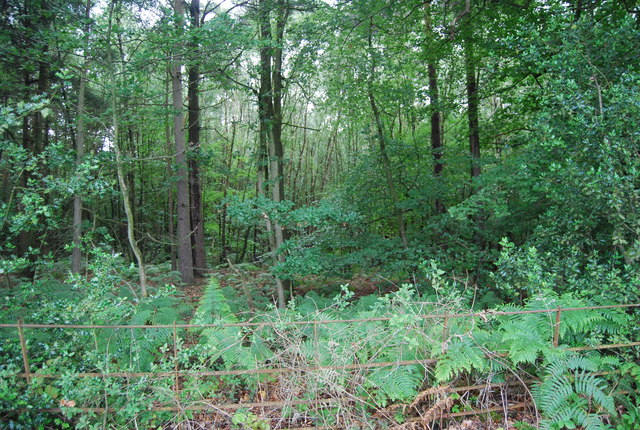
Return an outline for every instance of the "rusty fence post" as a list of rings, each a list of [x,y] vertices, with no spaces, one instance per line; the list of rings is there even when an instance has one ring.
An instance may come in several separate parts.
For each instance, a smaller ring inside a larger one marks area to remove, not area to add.
[[[177,400],[179,389],[179,370],[178,357],[178,353],[177,328],[175,320],[173,326],[173,339],[174,361],[174,392]]]
[[[560,307],[556,308],[555,316],[555,320],[553,338],[553,346],[558,348],[559,342],[560,327],[561,321],[561,311],[562,311]]]
[[[318,324],[315,320],[313,326],[314,342],[315,358],[316,362],[315,366],[320,366],[320,360],[319,345],[319,341]]]
[[[320,347],[319,340],[318,321],[314,319],[313,324],[314,347],[315,359],[315,365],[312,367],[321,367],[320,357],[320,353],[319,349]],[[314,395],[314,403],[313,405],[317,414],[320,410],[319,397],[318,393],[320,384],[318,378],[313,378],[314,382],[313,389],[317,392]]]
[[[448,336],[448,328],[449,316],[446,314],[444,314],[443,325],[442,340],[443,346],[445,342],[446,343]]]
[[[29,384],[31,383],[30,370],[26,343],[24,335],[23,324],[22,319],[18,319],[17,324],[18,322],[18,331],[21,348],[24,367],[27,383]]]

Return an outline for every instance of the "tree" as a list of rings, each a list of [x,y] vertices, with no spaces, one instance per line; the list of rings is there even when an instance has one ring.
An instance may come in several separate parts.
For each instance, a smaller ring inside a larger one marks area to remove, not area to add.
[[[479,99],[478,86],[476,74],[476,59],[474,53],[474,40],[473,21],[468,14],[469,18],[466,21],[466,28],[464,32],[464,55],[466,86],[468,123],[469,145],[471,161],[471,178],[476,178],[481,174],[480,155],[479,109]],[[469,14],[470,10],[465,13]]]
[[[424,16],[426,41],[424,48],[427,53],[427,62],[431,116],[430,126],[431,130],[430,136],[434,162],[433,172],[436,180],[439,180],[443,170],[443,165],[441,160],[443,153],[442,128],[442,115],[440,105],[438,85],[438,78],[436,49],[436,36],[433,29],[431,13],[431,2],[424,3]],[[442,214],[446,212],[446,208],[439,195],[435,200],[435,213]]]
[[[204,224],[201,179],[199,170],[200,136],[200,116],[199,87],[200,79],[199,64],[201,52],[199,46],[199,36],[197,31],[200,27],[200,0],[192,0],[190,7],[191,25],[195,35],[190,38],[190,47],[193,56],[188,68],[188,130],[190,153],[188,158],[189,172],[190,209],[190,219],[192,231],[191,244],[193,252],[194,274],[200,276],[207,267],[206,260],[204,237]]]
[[[84,31],[85,45],[85,56],[80,71],[80,82],[78,92],[78,102],[76,124],[75,149],[76,151],[76,162],[79,166],[83,161],[84,157],[85,135],[85,96],[87,81],[87,65],[86,52],[88,49],[88,40],[90,29],[90,22],[91,0],[87,0],[86,6]],[[81,269],[81,248],[82,226],[82,201],[80,193],[76,192],[73,201],[73,236],[72,267],[71,269],[73,273],[79,273]]]
[[[377,133],[376,136],[379,146],[379,152],[386,181],[393,207],[392,209],[395,215],[398,230],[402,243],[403,248],[408,248],[408,243],[404,216],[399,206],[400,200],[393,177],[393,169],[387,152],[386,145],[387,136],[374,95],[373,87],[376,77],[376,58],[379,54],[373,50],[373,18],[371,18],[369,28],[368,43],[370,67],[367,85],[367,93]]]
[[[270,199],[277,204],[285,201],[284,182],[284,153],[282,139],[282,114],[283,86],[282,65],[283,55],[282,46],[286,24],[289,16],[289,10],[284,0],[258,0],[258,22],[261,45],[260,52],[260,86],[258,94],[259,134],[258,190],[261,195],[266,197],[270,186]],[[272,255],[275,263],[284,263],[285,256],[281,249],[285,239],[283,227],[278,220],[273,220],[265,216],[267,232]],[[285,293],[289,286],[289,281],[276,275],[276,284],[278,300],[278,306],[282,308],[286,306]]]
[[[118,87],[117,74],[117,67],[112,54],[112,39],[114,12],[117,0],[113,0],[109,9],[108,27],[106,39],[107,45],[107,61],[111,71],[110,94],[112,129],[112,143],[116,158],[116,170],[127,221],[127,237],[131,248],[137,261],[141,294],[143,298],[147,296],[146,270],[142,253],[137,243],[135,235],[135,223],[127,184],[125,179],[122,156],[120,149],[120,135],[119,130],[118,103],[116,95],[116,87]]]
[[[181,55],[181,45],[178,41],[175,45],[171,61],[171,70],[173,111],[173,130],[175,145],[175,160],[177,167],[177,229],[178,251],[178,269],[185,284],[191,284],[194,280],[193,256],[191,246],[191,238],[192,232],[190,212],[189,178],[186,159],[187,146],[185,138],[183,114],[183,91]],[[176,33],[182,35],[184,13],[182,0],[174,0],[174,13]]]

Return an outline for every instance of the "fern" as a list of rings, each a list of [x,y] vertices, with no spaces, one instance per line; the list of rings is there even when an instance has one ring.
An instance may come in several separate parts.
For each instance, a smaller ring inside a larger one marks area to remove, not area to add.
[[[212,278],[206,288],[192,320],[192,324],[220,324],[220,327],[209,327],[201,331],[201,342],[208,348],[208,357],[211,362],[220,362],[225,369],[253,369],[273,358],[273,353],[264,338],[256,332],[244,332],[242,328],[234,326],[229,327],[222,324],[233,324],[239,321],[236,315],[232,312],[227,298],[223,293],[217,280]],[[260,376],[252,375],[245,375],[240,378],[250,385],[254,385],[258,380]]]
[[[543,380],[533,387],[533,394],[539,408],[546,419],[542,421],[543,428],[557,428],[581,426],[586,430],[596,430],[604,428],[601,412],[615,414],[615,408],[613,398],[605,393],[604,381],[592,373],[599,369],[595,360],[582,356],[572,355],[552,362],[546,368]]]
[[[217,279],[211,278],[203,293],[191,323],[194,324],[212,324],[217,322],[230,323],[238,323],[238,318],[232,312],[227,299],[224,295]]]
[[[443,356],[438,359],[435,369],[435,377],[438,382],[445,382],[449,381],[454,377],[463,372],[470,372],[473,370],[483,371],[489,366],[484,352],[476,343],[475,339],[468,336],[462,336],[460,337],[454,337],[448,344],[446,352]]]
[[[381,393],[376,393],[376,398],[379,403],[386,404],[388,400],[392,401],[409,402],[415,398],[423,384],[425,378],[420,366],[414,365],[408,366],[399,366],[391,369],[387,367],[377,369],[373,371],[368,375],[367,380],[375,388],[381,391]]]

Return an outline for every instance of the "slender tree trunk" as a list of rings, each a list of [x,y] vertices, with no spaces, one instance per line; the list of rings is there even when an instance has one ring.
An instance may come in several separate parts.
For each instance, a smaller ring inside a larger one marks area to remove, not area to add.
[[[34,149],[36,154],[40,154],[44,149],[48,133],[47,122],[40,111],[35,113],[34,132]],[[45,95],[49,87],[49,66],[46,61],[39,62],[38,81],[38,95]],[[45,47],[45,53],[46,51],[46,45]]]
[[[479,98],[477,84],[476,71],[472,37],[472,28],[468,28],[468,33],[465,37],[464,44],[465,48],[464,53],[466,77],[466,85],[468,109],[468,123],[469,139],[471,162],[471,177],[476,178],[481,174],[480,155],[479,120]],[[467,25],[472,26],[469,20]]]
[[[371,64],[369,80],[367,86],[368,96],[374,119],[377,131],[377,138],[379,145],[380,156],[382,160],[385,178],[393,206],[393,211],[395,215],[399,234],[402,242],[403,248],[408,249],[408,242],[406,234],[406,228],[404,218],[401,210],[398,206],[400,202],[393,178],[392,171],[392,166],[386,148],[386,136],[383,123],[375,99],[373,91],[373,84],[375,73],[375,58],[371,52]],[[372,50],[372,30],[370,27],[369,42],[369,49]]]
[[[47,141],[48,129],[48,123],[40,111],[36,111],[32,116],[31,121],[26,116],[23,122],[23,146],[35,155],[41,154]],[[30,253],[30,249],[40,248],[42,244],[40,237],[34,234],[34,231],[29,230],[19,232],[18,253],[22,256],[27,255],[30,262],[35,263],[35,256]],[[38,71],[37,94],[44,97],[49,88],[49,64],[45,61],[39,61]],[[24,187],[28,187],[29,179],[29,172],[25,172],[22,177]],[[29,72],[25,71],[24,75],[26,88],[31,85]],[[31,277],[35,276],[35,271],[31,265],[27,270],[28,275]],[[48,172],[47,164],[41,166],[41,171],[45,176]],[[44,48],[45,53],[49,50],[46,44]],[[30,92],[27,88],[27,97],[30,97]]]
[[[79,166],[82,162],[84,157],[84,150],[85,126],[84,122],[85,114],[85,95],[87,79],[87,67],[86,62],[88,46],[88,34],[90,30],[90,20],[91,0],[87,0],[85,12],[85,16],[86,22],[84,30],[85,34],[85,56],[83,60],[84,63],[80,71],[80,81],[78,93],[78,101],[75,140],[76,162]],[[80,195],[75,193],[73,203],[73,242],[74,246],[72,254],[72,273],[80,273],[82,256],[81,251],[82,223],[82,200]]]
[[[247,227],[245,231],[243,239],[243,243],[240,254],[239,255],[236,261],[236,265],[237,264],[241,263],[244,259],[247,249],[249,235],[251,228],[252,227]]]
[[[177,182],[177,211],[178,269],[185,284],[192,284],[194,280],[193,259],[191,243],[190,200],[189,191],[188,174],[186,160],[186,145],[183,114],[183,92],[181,66],[180,45],[176,44],[171,67],[173,108],[174,112],[173,123],[178,181]],[[183,0],[175,0],[174,4],[176,19],[176,26],[182,26],[183,12]]]
[[[443,170],[443,166],[441,159],[443,152],[441,114],[439,102],[439,94],[437,70],[437,62],[435,56],[431,53],[435,45],[435,37],[431,21],[430,2],[425,3],[425,27],[426,37],[430,47],[424,47],[430,50],[427,64],[429,84],[429,91],[431,110],[431,135],[430,133],[432,151],[434,160],[434,176],[438,182]],[[437,196],[435,200],[435,209],[436,213],[441,214],[445,213],[446,209],[440,196]]]
[[[307,145],[307,124],[308,111],[305,105],[303,116],[303,134],[302,145],[300,150],[296,169],[293,178],[292,186],[293,190],[293,201],[296,202],[298,201],[298,196],[303,194],[302,188],[297,186],[298,182],[298,178],[301,170],[302,164],[303,159]]]
[[[271,188],[271,199],[276,203],[282,202],[284,198],[283,147],[281,138],[282,126],[282,99],[283,95],[282,76],[282,50],[279,45],[282,41],[285,27],[288,16],[288,10],[282,0],[277,1],[275,24],[275,34],[272,33],[269,2],[265,0],[260,0],[259,11],[260,36],[263,41],[271,41],[273,46],[265,43],[260,52],[260,78],[261,84],[259,92],[260,143],[260,155],[258,173],[258,191],[266,197],[267,193],[264,181],[268,178]],[[286,257],[279,251],[285,239],[285,234],[281,225],[265,216],[268,237],[274,263],[282,263]],[[283,309],[286,305],[285,292],[289,286],[289,281],[276,276],[276,288],[278,299],[278,306]]]
[[[580,18],[582,13],[583,7],[583,1],[581,0],[577,0],[574,5],[573,2],[571,5],[574,11],[574,22],[578,22]]]
[[[324,170],[319,191],[321,194],[324,190],[324,186],[328,183],[331,171],[332,165],[333,154],[338,151],[337,146],[337,137],[336,139],[337,128],[340,123],[339,118],[335,123],[334,131],[331,134],[328,139],[327,146],[327,151],[324,162],[322,163]]]
[[[134,218],[130,202],[130,198],[123,170],[123,163],[121,155],[119,141],[118,114],[115,89],[117,84],[116,77],[116,66],[114,62],[111,47],[111,41],[112,23],[115,1],[110,5],[109,16],[109,25],[107,39],[109,45],[107,49],[108,62],[112,70],[112,76],[110,100],[112,117],[112,141],[113,147],[116,157],[116,169],[122,198],[127,220],[127,235],[129,243],[137,261],[140,281],[140,289],[142,297],[147,297],[146,278],[146,273],[142,254],[135,239]]]
[[[30,152],[34,151],[32,135],[32,115],[25,115],[22,121],[22,146],[25,151]],[[19,234],[17,247],[18,255],[22,257],[27,255],[33,243],[33,235],[31,231],[22,229]],[[31,97],[30,84],[30,75],[29,71],[25,69],[23,72],[23,78],[25,91],[24,98],[26,101]],[[31,174],[29,170],[25,170],[19,179],[20,181],[20,186],[26,188]],[[27,270],[31,276],[33,273],[30,268]]]
[[[72,256],[72,273],[80,273],[81,267],[81,256],[82,218],[82,200],[80,194],[75,193],[73,203],[73,242],[74,246]],[[76,162],[78,166],[82,163],[84,156],[84,110],[85,100],[86,72],[83,67],[81,73],[78,97],[78,111],[76,127],[76,139],[75,143],[76,155]]]
[[[129,189],[129,193],[130,203],[132,201],[137,210],[133,212],[133,218],[136,225],[140,218],[139,215],[139,206],[136,205],[136,199],[137,195],[135,171],[134,171],[133,167],[127,172],[126,178]],[[132,154],[133,157],[137,157],[135,144],[133,134],[133,129],[131,125],[127,125],[126,141],[129,147],[125,146],[124,152],[127,153]],[[127,113],[131,113],[131,110],[125,102],[124,107],[125,117],[124,121],[127,122],[126,117]]]
[[[189,183],[191,208],[190,212],[192,233],[191,240],[193,253],[194,273],[197,277],[202,275],[206,269],[206,262],[204,230],[203,207],[198,155],[200,150],[200,121],[199,88],[200,77],[199,66],[196,59],[190,66],[188,73],[188,117],[189,145],[191,149],[191,157],[189,157]],[[190,8],[191,17],[193,28],[200,27],[200,0],[192,0]],[[200,51],[197,40],[191,48],[196,52]]]
[[[266,197],[268,190],[269,171],[268,154],[268,141],[269,137],[268,122],[273,115],[272,110],[271,92],[272,92],[270,71],[271,67],[271,56],[270,49],[266,44],[260,48],[260,85],[258,99],[259,135],[257,169],[257,193],[261,196]],[[270,37],[270,23],[268,13],[265,9],[266,5],[261,4],[260,29],[262,38],[266,40]],[[269,217],[264,214],[271,253],[275,247],[275,242],[273,238],[272,227]]]
[[[283,0],[279,0],[275,25],[276,35],[275,46],[273,50],[273,68],[272,72],[273,92],[273,118],[271,126],[271,135],[269,153],[271,163],[269,171],[271,181],[273,185],[272,192],[272,198],[275,203],[279,203],[285,200],[284,181],[284,152],[282,140],[282,104],[283,96],[282,73],[282,46],[284,31],[289,12]],[[274,232],[277,257],[278,263],[284,263],[286,256],[281,250],[286,238],[286,234],[281,224],[277,220],[274,224]],[[290,287],[290,281],[276,276],[279,306],[283,309],[286,305],[285,293]]]
[[[386,146],[384,130],[378,109],[372,91],[369,91],[369,98],[377,129],[379,148],[380,154],[383,164],[387,184],[393,205],[393,211],[395,215],[402,244],[404,249],[408,248],[408,242],[406,234],[406,228],[404,218],[402,212],[398,206],[399,202],[399,198],[392,175],[392,166],[386,150]]]
[[[230,183],[230,173],[232,169],[233,155],[236,133],[236,123],[233,121],[232,128],[232,134],[231,139],[226,157],[225,165],[227,172],[223,179],[223,201],[225,201],[222,207],[220,225],[221,249],[221,262],[227,261],[227,246],[228,248],[227,239],[227,205],[226,200]]]

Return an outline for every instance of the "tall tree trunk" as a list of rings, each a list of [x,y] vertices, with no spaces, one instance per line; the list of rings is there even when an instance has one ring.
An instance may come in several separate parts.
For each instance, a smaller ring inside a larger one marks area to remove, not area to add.
[[[227,172],[222,180],[223,196],[223,201],[225,201],[220,212],[220,230],[221,252],[221,263],[224,263],[228,259],[227,251],[228,247],[227,240],[227,205],[226,200],[230,183],[230,177],[232,169],[233,156],[236,134],[236,124],[235,120],[232,124],[232,134],[227,153],[223,150],[223,154],[225,157],[225,167]]]
[[[177,182],[177,211],[178,269],[185,284],[192,284],[194,280],[193,259],[191,244],[190,202],[188,176],[186,161],[186,145],[183,114],[183,95],[181,66],[180,45],[176,44],[171,66],[172,90],[172,97],[174,114],[173,123],[178,181]],[[175,0],[174,4],[178,33],[181,33],[183,14],[183,0]]]
[[[170,243],[169,248],[171,267],[173,271],[177,270],[177,261],[175,240],[174,217],[174,191],[172,187],[168,187],[167,192],[167,205],[168,213],[167,232],[169,243]],[[171,77],[171,73],[170,68],[167,68],[165,86],[165,106],[167,110],[167,114],[165,116],[165,136],[167,156],[166,175],[168,182],[173,175],[171,157],[174,153],[171,142],[171,130],[169,114],[169,84]]]
[[[90,17],[91,1],[87,0],[85,14],[86,23],[84,28],[85,46],[85,55],[80,72],[80,81],[78,93],[78,101],[75,139],[76,161],[77,165],[81,164],[84,157],[85,119],[85,95],[87,79],[87,66],[88,34],[90,30]],[[75,193],[73,203],[73,242],[74,246],[72,254],[72,273],[80,273],[81,265],[82,209],[82,200],[80,195]]]
[[[473,30],[471,26],[471,20],[468,20],[468,26],[464,41],[464,54],[466,77],[466,86],[468,110],[468,123],[469,141],[471,161],[471,178],[477,178],[481,172],[480,157],[479,119],[479,97],[477,85],[476,71],[473,44],[472,38],[473,36]]]
[[[369,41],[370,59],[371,63],[370,68],[370,74],[367,86],[368,96],[377,131],[377,138],[379,145],[380,156],[382,160],[385,178],[393,206],[393,212],[395,215],[399,234],[402,242],[403,248],[408,249],[408,242],[406,234],[406,228],[403,214],[399,206],[399,196],[396,189],[392,173],[392,166],[386,148],[386,136],[383,123],[378,109],[373,90],[373,85],[375,73],[375,59],[372,51],[373,47],[372,38],[372,29],[370,26]]]
[[[260,36],[263,41],[272,43],[265,43],[260,52],[260,88],[258,96],[258,105],[260,125],[258,175],[258,190],[261,195],[266,196],[267,192],[265,181],[268,180],[271,187],[271,199],[277,203],[284,201],[283,147],[281,138],[282,124],[282,50],[279,45],[282,41],[284,30],[288,16],[288,10],[282,0],[277,2],[275,22],[275,36],[272,32],[269,1],[265,0],[260,0],[259,7],[259,16]],[[276,264],[284,261],[285,256],[279,251],[285,239],[283,228],[277,221],[275,223],[265,215],[267,233],[272,256]],[[278,300],[278,306],[283,309],[286,305],[285,292],[289,286],[289,281],[276,276],[276,288]]]
[[[22,121],[22,145],[24,150],[28,152],[34,151],[33,145],[32,126],[33,119],[31,115],[25,115]],[[29,230],[21,229],[19,233],[17,249],[19,257],[28,256],[29,250],[32,246],[34,237],[33,232]],[[27,101],[31,96],[30,85],[30,72],[25,68],[23,71],[23,78],[25,91],[24,98]],[[25,170],[20,177],[20,186],[26,188],[28,184],[31,174],[30,170]],[[31,277],[33,273],[30,267],[26,270]]]
[[[435,47],[435,36],[431,21],[430,2],[425,3],[425,26],[426,38],[430,46],[425,48],[429,49],[427,69],[428,69],[429,90],[431,113],[431,131],[430,135],[432,151],[434,160],[434,176],[438,182],[443,170],[443,166],[441,159],[443,152],[441,114],[439,102],[439,94],[437,72],[437,59],[432,53]],[[435,200],[435,209],[436,213],[441,214],[445,213],[446,209],[439,194]]]
[[[271,135],[269,153],[271,163],[269,171],[271,181],[273,185],[272,193],[274,202],[279,203],[285,200],[284,181],[284,152],[282,140],[282,104],[283,96],[282,73],[282,62],[283,58],[282,47],[285,27],[289,12],[283,0],[279,0],[276,19],[276,35],[275,46],[273,50],[273,68],[272,72],[273,92],[273,119],[271,123]],[[282,264],[285,260],[285,255],[281,250],[286,238],[286,234],[281,224],[276,220],[274,227],[275,242],[278,262]],[[286,305],[284,295],[285,291],[290,288],[290,281],[277,276],[279,306],[283,309]]]
[[[191,149],[191,157],[189,157],[189,183],[191,208],[190,212],[192,233],[191,240],[193,255],[194,275],[201,276],[206,269],[206,262],[204,230],[203,207],[198,155],[200,150],[200,121],[199,88],[200,75],[198,63],[195,59],[189,67],[188,76],[188,117],[189,145]],[[200,0],[192,0],[190,7],[192,25],[195,29],[200,26]],[[193,52],[199,52],[198,40],[194,38]]]
[[[127,236],[131,248],[137,261],[140,281],[140,290],[142,297],[147,297],[146,273],[142,254],[135,239],[134,218],[130,202],[130,198],[125,178],[119,142],[118,114],[115,89],[117,84],[117,72],[112,53],[111,44],[112,21],[115,4],[115,0],[111,4],[109,11],[109,24],[107,38],[108,45],[107,52],[108,62],[112,70],[112,79],[110,93],[110,99],[112,118],[112,141],[113,147],[116,157],[116,169],[122,198],[127,220]]]
[[[44,149],[46,145],[45,144],[48,139],[48,122],[41,112],[39,111],[35,113],[34,132],[34,149],[36,154],[40,154]],[[39,61],[38,82],[38,95],[45,96],[49,88],[49,64],[45,61]],[[48,50],[45,44],[45,52]]]

